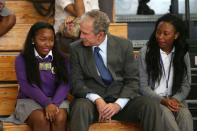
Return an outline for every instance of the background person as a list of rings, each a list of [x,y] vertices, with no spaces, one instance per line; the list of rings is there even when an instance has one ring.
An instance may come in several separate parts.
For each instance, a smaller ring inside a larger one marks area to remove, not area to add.
[[[58,32],[59,28],[61,24],[66,22],[69,21],[69,22],[73,19],[77,17],[79,17],[86,12],[91,10],[94,9],[99,9],[98,0],[55,0],[55,22],[54,27],[56,32]]]
[[[94,9],[99,9],[99,7],[98,0],[55,0],[55,21],[54,25],[55,31],[57,35],[57,39],[58,41],[59,47],[58,47],[60,51],[63,55],[67,56],[69,51],[69,44],[79,38],[79,26],[78,21],[80,16],[86,12],[91,10]]]

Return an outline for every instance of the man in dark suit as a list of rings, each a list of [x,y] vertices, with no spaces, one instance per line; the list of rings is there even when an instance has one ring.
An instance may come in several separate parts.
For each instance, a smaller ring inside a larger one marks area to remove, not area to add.
[[[127,40],[108,34],[108,29],[110,21],[107,15],[101,11],[93,10],[83,15],[81,19],[80,28],[81,33],[80,35],[81,41],[71,44],[71,55],[70,59],[71,63],[71,75],[72,87],[71,91],[75,98],[71,105],[71,112],[70,131],[88,131],[89,124],[93,123],[94,121],[107,122],[112,119],[129,122],[132,121],[140,123],[144,131],[160,131],[161,115],[159,104],[149,98],[145,97],[139,96],[138,91],[138,73],[137,64],[133,56],[132,44]]]

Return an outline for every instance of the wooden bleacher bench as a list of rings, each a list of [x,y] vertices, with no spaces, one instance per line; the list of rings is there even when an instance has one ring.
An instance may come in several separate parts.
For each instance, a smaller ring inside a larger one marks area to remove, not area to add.
[[[31,131],[30,127],[29,127],[25,124],[17,125],[10,123],[3,123],[3,131]]]
[[[15,69],[15,59],[23,47],[24,41],[29,30],[32,24],[33,24],[37,21],[44,21],[48,22],[52,24],[54,20],[53,18],[49,18],[41,16],[37,13],[33,6],[31,2],[27,0],[6,0],[7,7],[14,11],[16,16],[16,24],[7,34],[2,37],[0,37],[0,116],[8,116],[14,112],[16,101],[19,86],[18,86],[16,78]],[[91,125],[89,131],[140,131],[139,125],[132,123],[126,123],[115,121],[110,122],[112,123],[95,123]],[[113,23],[110,25],[109,32],[112,34],[126,38],[128,37],[127,30],[127,24],[125,23]],[[4,122],[3,125],[3,131],[31,131],[31,130],[26,124],[20,125],[16,125],[12,123],[8,123]]]
[[[16,56],[20,53],[18,52],[0,52],[0,116],[8,116],[14,112],[15,108],[16,100],[18,92],[18,85],[16,79],[15,66],[15,62]],[[30,128],[25,124],[21,125],[17,125],[10,123],[3,122],[3,131],[30,131]]]
[[[90,126],[89,131],[140,131],[139,126],[138,124],[132,123],[121,122],[113,120],[109,123],[94,123]]]
[[[51,23],[53,23],[53,18],[49,18],[45,17],[39,15],[34,8],[32,3],[30,1],[26,0],[6,0],[6,6],[14,12],[16,16],[16,25],[6,34],[2,37],[0,37],[0,51],[19,51],[23,48],[23,44],[26,37],[28,31],[32,24],[38,21],[45,21]]]
[[[18,85],[16,80],[15,67],[15,59],[17,54],[18,56],[18,52],[0,52],[0,116],[8,116],[14,112],[15,108],[16,100],[18,92]],[[3,126],[3,131],[30,131],[28,126],[26,125],[17,125],[10,123],[5,123],[4,121]]]

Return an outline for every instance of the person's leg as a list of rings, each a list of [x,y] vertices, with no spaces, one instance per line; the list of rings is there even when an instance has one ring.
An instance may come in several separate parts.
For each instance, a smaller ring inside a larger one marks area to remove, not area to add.
[[[180,130],[181,131],[193,131],[193,123],[192,116],[188,108],[186,107],[182,107],[179,112],[176,113],[176,119],[178,126]]]
[[[34,110],[30,115],[26,121],[29,126],[31,127],[32,131],[50,131],[50,122],[46,119],[44,110],[40,109],[36,110]]]
[[[114,2],[113,4],[114,0],[99,0],[99,7],[101,11],[105,12],[108,16],[111,22],[113,22],[113,8]]]
[[[60,109],[59,112],[55,117],[55,121],[51,123],[52,127],[51,125],[52,129],[52,131],[66,131],[67,127],[66,128],[67,122],[66,124],[67,120],[67,114],[65,109]]]
[[[12,15],[2,17],[2,19],[0,21],[0,30],[1,28],[0,33],[0,37],[7,33],[15,24],[16,22],[16,16],[14,14],[10,14]]]
[[[177,124],[173,113],[165,106],[160,104],[160,107],[162,111],[162,127],[163,131],[179,131],[179,128]]]
[[[88,131],[89,126],[95,119],[97,115],[96,115],[97,113],[95,104],[90,101],[91,100],[81,98],[79,99],[75,99],[71,106],[70,117],[70,127],[69,131]]]
[[[140,96],[141,97],[133,98],[135,99],[129,101],[123,110],[122,110],[116,115],[111,119],[116,119],[121,121],[132,122],[140,122],[140,124],[144,131],[161,131],[161,111],[159,105],[159,103],[148,97]]]

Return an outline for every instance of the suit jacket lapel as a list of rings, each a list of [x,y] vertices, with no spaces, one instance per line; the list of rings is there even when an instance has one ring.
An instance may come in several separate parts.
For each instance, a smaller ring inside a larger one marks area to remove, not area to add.
[[[111,65],[115,66],[112,64],[114,60],[115,58],[116,60],[116,55],[117,53],[116,52],[117,48],[115,47],[116,43],[115,42],[108,33],[107,47],[107,66],[114,80],[116,76],[114,71],[113,70],[112,66]]]
[[[104,84],[101,79],[97,72],[96,65],[95,63],[93,54],[92,49],[91,47],[87,47],[86,50],[88,51],[83,51],[87,54],[84,55],[84,59],[86,59],[87,63],[86,61],[88,69],[91,73],[92,75],[99,83]]]

